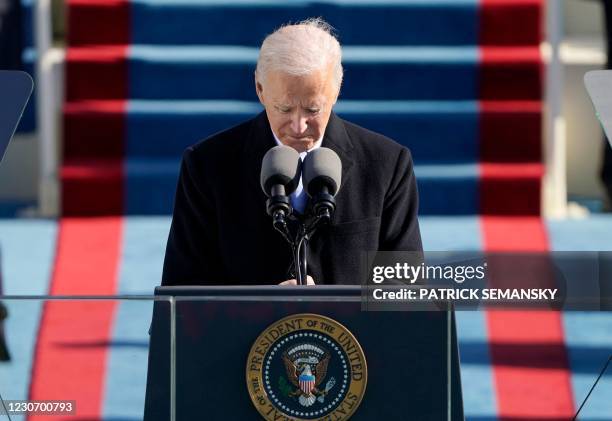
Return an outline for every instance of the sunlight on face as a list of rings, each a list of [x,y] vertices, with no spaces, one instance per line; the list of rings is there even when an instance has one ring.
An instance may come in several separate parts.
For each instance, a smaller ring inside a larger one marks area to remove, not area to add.
[[[271,70],[261,84],[256,82],[257,95],[265,109],[272,130],[277,137],[284,145],[291,146],[299,152],[307,151],[312,148],[315,142],[322,138],[338,94],[333,77],[332,67],[315,71],[307,75],[297,76]]]

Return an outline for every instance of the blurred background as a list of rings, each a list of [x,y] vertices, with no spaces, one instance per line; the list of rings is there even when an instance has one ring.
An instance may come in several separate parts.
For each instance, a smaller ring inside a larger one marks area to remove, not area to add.
[[[412,150],[419,190],[421,231],[426,250],[612,251],[612,218],[609,213],[612,188],[612,157],[583,84],[584,72],[608,66],[606,14],[612,7],[606,0],[324,0],[320,1],[240,0],[0,0],[0,69],[23,69],[35,78],[35,91],[0,169],[0,201],[1,291],[8,295],[81,295],[151,294],[160,277],[181,153],[189,145],[260,112],[252,80],[259,46],[265,36],[283,23],[320,15],[336,28],[343,50],[345,80],[335,112],[346,119],[393,138]],[[140,419],[144,395],[150,303],[50,304],[46,299],[5,301],[9,316],[1,325],[12,360],[0,363],[0,392],[5,399],[77,397],[82,404],[79,415],[88,419]],[[612,316],[608,313],[502,312],[458,312],[458,324],[466,416],[472,420],[570,420],[612,351]],[[612,380],[609,368],[579,420],[612,420]]]
[[[174,131],[173,139],[165,140],[177,150],[257,111],[229,103],[219,109],[219,101],[256,100],[250,79],[255,50],[264,36],[283,22],[315,14],[328,19],[337,28],[340,41],[346,46],[347,80],[340,99],[462,102],[454,113],[473,111],[459,107],[472,100],[543,100],[541,114],[542,162],[547,163],[542,210],[546,216],[575,215],[576,203],[595,213],[606,208],[606,190],[600,179],[602,133],[581,80],[587,70],[607,68],[604,0],[512,1],[465,1],[401,2],[364,2],[359,13],[331,2],[309,7],[307,2],[264,8],[254,3],[230,1],[223,8],[214,2],[181,2],[189,18],[186,23],[171,2],[135,2],[129,7],[121,2],[49,1],[42,12],[33,1],[4,0],[2,68],[21,68],[34,76],[38,67],[43,65],[45,75],[38,76],[36,90],[0,171],[0,178],[13,177],[12,183],[0,183],[0,202],[2,215],[61,215],[62,163],[78,156],[73,142],[75,129],[86,120],[97,123],[88,127],[88,137],[102,138],[100,125],[105,121],[116,125],[121,101],[138,100],[123,118],[129,132],[117,132],[121,137],[100,141],[106,148],[120,148],[124,158],[166,157],[175,154],[150,144],[151,151],[129,149],[135,138],[151,135],[141,131],[145,112],[160,126],[161,116]],[[435,162],[448,158],[463,162],[489,139],[479,133],[468,133],[473,137],[481,135],[462,156],[457,152],[466,128],[455,126],[460,132],[445,141],[457,147],[445,152],[451,145],[429,145],[430,152],[437,151]],[[509,93],[511,87],[499,87],[500,92],[483,92],[487,69],[477,68],[479,62],[488,67],[513,67],[499,55],[515,56],[514,71],[496,81],[538,91]],[[387,132],[413,149],[417,163],[433,160],[426,153],[421,155],[413,143],[426,141],[409,139],[410,120],[401,133],[387,126]],[[508,123],[502,136],[514,129],[512,149],[525,149],[518,137],[534,136],[534,127],[515,127]],[[146,209],[132,210],[124,203],[127,212],[167,214],[171,198],[163,209],[153,203]],[[438,86],[415,87],[414,71],[431,80],[442,79]],[[380,54],[358,48],[369,45],[396,47]],[[242,25],[231,30],[224,25],[225,14],[240,9],[230,24]],[[396,69],[380,72],[381,60],[394,61]],[[386,90],[375,86],[386,76],[392,76]],[[479,22],[486,10],[476,10],[479,3],[490,10],[488,20]],[[362,11],[378,3],[379,12],[369,16]],[[219,76],[224,67],[213,61],[222,60],[233,73]],[[175,123],[179,114],[191,124],[188,128]],[[371,85],[366,91],[356,92],[352,84]],[[365,60],[357,73],[350,71],[358,60]],[[542,62],[542,75],[535,76],[537,59]],[[414,104],[407,104],[401,111],[416,113]],[[407,86],[406,92],[396,92],[395,83]],[[393,9],[404,9],[407,16],[393,15]],[[221,48],[225,45],[245,47],[242,51]],[[441,137],[454,131],[421,134]],[[380,28],[375,26],[390,20],[396,25]],[[168,47],[175,57],[160,58]],[[37,106],[37,96],[44,95],[44,104]],[[396,110],[378,110],[387,117]],[[531,61],[533,74],[528,75],[527,61]],[[177,83],[175,77],[194,77]],[[406,50],[415,46],[436,48]],[[418,12],[406,11],[411,3]],[[436,109],[438,115],[453,111]],[[538,47],[538,57],[529,56]],[[361,26],[369,25],[376,35]],[[42,13],[37,26],[37,9]],[[523,105],[522,112],[534,111]]]

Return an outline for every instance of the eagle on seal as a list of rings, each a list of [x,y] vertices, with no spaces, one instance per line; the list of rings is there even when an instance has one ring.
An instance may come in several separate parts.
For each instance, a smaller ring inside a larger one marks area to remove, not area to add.
[[[292,397],[298,397],[300,403],[304,406],[311,406],[315,401],[317,397],[322,397],[326,395],[329,390],[321,390],[319,387],[327,375],[327,371],[330,355],[326,352],[323,357],[315,365],[303,362],[295,362],[290,359],[285,351],[282,356],[287,375],[290,381],[296,388],[290,395]]]

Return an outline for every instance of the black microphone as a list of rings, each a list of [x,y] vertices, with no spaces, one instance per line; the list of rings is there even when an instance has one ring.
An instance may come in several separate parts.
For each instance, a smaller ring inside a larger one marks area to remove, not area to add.
[[[328,148],[320,147],[307,154],[303,164],[303,170],[302,172],[304,188],[313,201],[313,209],[314,213],[317,217],[329,222],[336,208],[335,197],[339,189],[341,184],[342,164],[340,159],[334,151]]]
[[[260,176],[260,180],[261,186],[264,192],[268,197],[267,204],[267,212],[273,219],[274,226],[278,228],[278,224],[286,225],[284,219],[292,213],[292,209],[289,196],[296,188],[298,184],[301,170],[301,161],[299,157],[299,153],[293,148],[286,146],[275,146],[267,152],[263,159]]]

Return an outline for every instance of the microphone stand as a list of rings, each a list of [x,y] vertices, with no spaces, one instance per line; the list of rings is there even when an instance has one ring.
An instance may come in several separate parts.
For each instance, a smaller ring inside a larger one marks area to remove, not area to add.
[[[320,226],[330,222],[332,214],[335,210],[335,200],[333,196],[329,194],[327,189],[323,188],[321,193],[314,198],[315,204],[313,208],[315,216],[309,220],[303,221],[299,218],[293,218],[298,224],[293,236],[287,222],[287,218],[291,217],[292,211],[288,197],[284,194],[284,190],[273,191],[273,195],[268,199],[267,204],[268,213],[272,215],[274,229],[280,233],[290,245],[294,262],[295,275],[298,285],[307,285],[307,249],[310,238]]]
[[[306,237],[301,234],[298,234],[298,238],[294,244],[293,249],[294,267],[296,270],[296,278],[299,285],[307,285],[307,246],[308,242]],[[303,230],[304,226],[300,223],[299,231]]]
[[[329,212],[316,216],[313,220],[306,223],[296,218],[296,221],[298,225],[294,235],[292,236],[287,224],[282,217],[282,222],[273,217],[273,226],[285,239],[291,247],[296,279],[299,285],[307,285],[307,251],[308,243],[311,237],[318,228],[320,226],[326,223],[331,219],[331,214]]]
[[[331,211],[329,207],[325,206],[319,207],[315,206],[316,217],[304,225],[300,220],[294,250],[294,266],[296,269],[296,276],[299,285],[307,285],[307,248],[310,238],[319,227],[330,222],[331,220]]]

